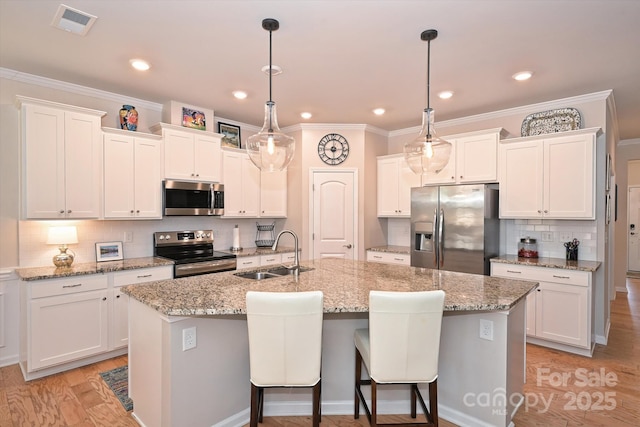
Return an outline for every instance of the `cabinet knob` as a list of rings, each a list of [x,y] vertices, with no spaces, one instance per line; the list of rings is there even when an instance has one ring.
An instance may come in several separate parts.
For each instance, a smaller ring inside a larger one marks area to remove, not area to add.
[[[64,214],[64,210],[60,210],[59,212],[60,214]]]
[[[68,214],[72,214],[70,213],[73,211],[69,210],[67,212]]]
[[[537,292],[541,292],[541,289],[537,289]]]
[[[119,299],[121,295],[117,295],[116,298]]]
[[[199,174],[197,172],[195,176],[198,177],[199,177]]]
[[[451,176],[451,179],[454,180],[455,180],[455,176]]]
[[[348,248],[346,249],[351,249],[352,247],[352,245],[350,244],[346,244],[348,245],[344,245],[342,246]]]
[[[459,178],[462,179],[463,179],[463,176],[461,174]]]
[[[106,301],[107,299],[108,298],[104,297],[103,296],[102,301]]]
[[[543,212],[540,210],[536,211],[541,214]]]
[[[547,214],[548,212],[548,210],[544,210],[544,213]]]
[[[136,210],[136,213],[138,214],[141,212],[138,210]]]
[[[134,212],[134,210],[131,210],[130,213],[133,214]]]

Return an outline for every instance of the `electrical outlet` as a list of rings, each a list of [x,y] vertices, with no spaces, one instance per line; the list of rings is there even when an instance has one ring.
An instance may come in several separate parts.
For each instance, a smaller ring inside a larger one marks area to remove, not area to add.
[[[124,233],[124,237],[123,239],[125,243],[131,243],[133,240],[133,232],[131,231],[125,231]]]
[[[493,341],[493,321],[481,319],[480,320],[479,337],[486,340]]]
[[[553,241],[553,232],[542,232],[542,241],[546,241],[549,242]]]
[[[196,326],[188,328],[182,330],[183,346],[183,351],[189,350],[195,348],[197,344],[196,331]]]
[[[573,238],[573,233],[571,232],[563,231],[565,232],[560,232],[560,240],[563,242],[567,242],[572,240]]]

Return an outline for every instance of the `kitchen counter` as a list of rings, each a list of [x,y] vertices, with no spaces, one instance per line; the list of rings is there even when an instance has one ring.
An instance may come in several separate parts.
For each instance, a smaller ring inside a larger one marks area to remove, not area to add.
[[[536,282],[530,282],[369,262],[335,259],[321,259],[302,262],[303,266],[314,270],[300,273],[297,280],[290,276],[257,281],[238,277],[231,272],[227,272],[126,286],[121,290],[129,296],[129,392],[134,404],[133,416],[141,425],[156,426],[190,425],[218,427],[247,424],[250,403],[248,334],[245,311],[246,291],[291,291],[322,290],[324,294],[322,377],[322,414],[352,414],[354,370],[353,332],[368,325],[368,296],[370,290],[411,291],[442,289],[446,292],[438,372],[439,416],[459,425],[487,425],[508,427],[523,398],[525,367],[525,296],[537,287]],[[272,390],[265,402],[264,416],[301,414],[300,410],[309,407],[308,389],[289,388]],[[385,403],[409,412],[409,398],[406,388],[385,390]],[[196,347],[184,350],[183,336],[186,328],[197,334]],[[479,337],[480,323],[490,328],[490,337]],[[487,404],[481,396],[493,396]]]
[[[529,258],[519,257],[516,255],[501,255],[501,256],[489,259],[492,262],[519,265],[525,265],[538,267],[555,268],[593,272],[597,270],[601,264],[599,261],[586,261],[582,260],[574,261],[569,261],[562,258]]]
[[[172,260],[156,257],[144,257],[140,258],[133,258],[116,261],[81,263],[74,263],[70,268],[59,268],[54,266],[40,267],[29,267],[15,269],[16,273],[21,280],[26,281],[42,280],[84,275],[113,272],[118,271],[156,267],[175,264]]]
[[[407,246],[385,245],[387,246],[382,246],[372,247],[366,250],[376,252],[394,253],[398,254],[409,255],[410,253],[410,248],[411,247]]]
[[[509,310],[535,288],[535,282],[521,281],[484,276],[401,266],[336,259],[322,259],[300,263],[314,270],[300,273],[298,280],[288,276],[256,281],[235,276],[233,272],[210,274],[124,287],[122,292],[165,315],[176,316],[245,314],[245,297],[248,290],[300,292],[311,290],[322,290],[324,294],[324,313],[359,313],[368,311],[368,295],[370,290],[413,291],[442,289],[446,292],[445,311],[486,311]]]

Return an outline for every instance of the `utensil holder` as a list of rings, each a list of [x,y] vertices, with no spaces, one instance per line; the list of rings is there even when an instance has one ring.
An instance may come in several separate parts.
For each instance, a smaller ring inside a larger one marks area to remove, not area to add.
[[[571,261],[577,261],[578,259],[578,247],[573,247],[575,248],[566,248],[566,260]]]

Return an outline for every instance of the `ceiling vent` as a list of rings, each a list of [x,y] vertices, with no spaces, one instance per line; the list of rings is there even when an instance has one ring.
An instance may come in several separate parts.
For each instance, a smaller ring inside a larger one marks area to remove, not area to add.
[[[78,35],[82,36],[86,35],[89,30],[97,19],[97,17],[78,10],[65,5],[61,3],[52,21],[51,25],[62,30]]]

